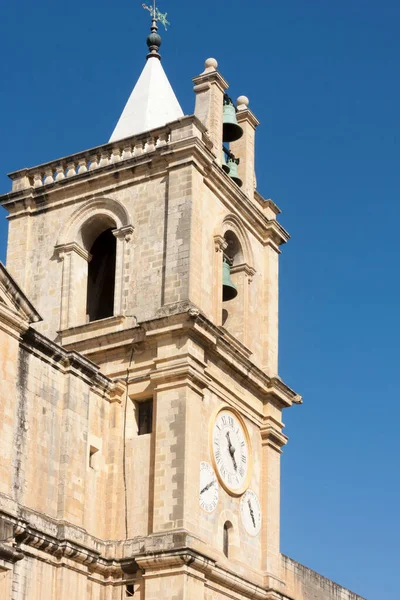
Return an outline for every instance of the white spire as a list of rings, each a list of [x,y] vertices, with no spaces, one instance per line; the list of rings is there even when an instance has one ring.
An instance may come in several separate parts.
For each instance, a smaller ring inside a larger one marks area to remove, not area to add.
[[[160,127],[183,116],[183,112],[161,64],[160,59],[156,56],[150,56],[129,98],[109,141],[112,142]]]

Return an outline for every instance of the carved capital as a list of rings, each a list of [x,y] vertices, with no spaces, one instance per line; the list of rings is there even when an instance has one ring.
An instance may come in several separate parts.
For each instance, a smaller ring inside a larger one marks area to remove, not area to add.
[[[271,417],[268,417],[264,422],[264,424],[260,430],[261,438],[263,446],[269,446],[273,448],[281,454],[281,448],[288,442],[288,437],[283,434],[281,430],[283,425]]]
[[[118,239],[125,240],[123,241],[130,242],[131,240],[134,232],[134,228],[131,224],[126,226],[122,227],[119,229],[113,230],[113,235]]]
[[[64,244],[55,246],[55,254],[59,260],[61,261],[66,257],[64,256],[73,252],[74,252],[83,258],[88,262],[90,262],[92,258],[92,255],[76,242],[72,242]]]
[[[223,236],[219,235],[215,235],[214,238],[215,251],[218,252],[222,252],[227,248],[228,244]]]
[[[256,270],[252,267],[246,263],[242,263],[242,264],[232,266],[231,269],[231,274],[240,273],[244,273],[248,279],[248,283],[250,284],[251,283],[256,272]]]

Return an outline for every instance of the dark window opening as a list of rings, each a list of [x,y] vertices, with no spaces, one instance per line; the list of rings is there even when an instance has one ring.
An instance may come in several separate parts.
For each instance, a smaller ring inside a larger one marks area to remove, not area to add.
[[[143,435],[147,434],[152,433],[153,409],[153,399],[138,403],[138,435]]]
[[[126,587],[126,597],[130,597],[134,596],[134,584],[127,584]]]
[[[113,315],[114,311],[115,265],[116,267],[116,239],[112,232],[112,229],[108,229],[97,237],[90,250],[92,257],[88,267],[87,304],[87,312],[90,322],[109,317]]]
[[[231,523],[228,521],[224,524],[223,535],[223,551],[226,557],[228,557],[229,553],[229,540],[230,530],[232,527]]]
[[[90,446],[89,451],[89,467],[93,469],[95,469],[96,464],[96,459],[95,455],[97,454],[98,450],[98,449],[92,446]]]

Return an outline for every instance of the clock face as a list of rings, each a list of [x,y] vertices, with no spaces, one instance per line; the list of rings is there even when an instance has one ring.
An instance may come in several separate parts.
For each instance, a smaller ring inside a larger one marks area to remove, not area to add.
[[[213,512],[217,505],[219,494],[218,482],[214,470],[210,464],[206,462],[200,462],[200,505],[202,509],[209,513]]]
[[[257,495],[251,490],[247,490],[243,495],[240,501],[240,512],[243,525],[249,535],[255,536],[259,533],[261,526],[261,507]]]
[[[214,465],[216,469],[217,475],[223,487],[230,493],[234,495],[240,495],[247,487],[250,474],[250,446],[247,431],[241,418],[233,411],[229,409],[223,409],[218,413],[213,425],[212,432],[212,453]]]

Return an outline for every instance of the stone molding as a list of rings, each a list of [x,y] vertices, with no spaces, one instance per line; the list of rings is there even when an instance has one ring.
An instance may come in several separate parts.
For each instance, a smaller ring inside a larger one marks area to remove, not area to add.
[[[270,416],[265,418],[264,422],[260,430],[262,445],[264,446],[268,445],[280,453],[282,452],[281,448],[288,443],[288,437],[283,434],[282,431],[283,424]]]
[[[132,225],[128,225],[112,231],[113,235],[118,239],[121,239],[129,243],[132,239],[134,231],[134,227]]]
[[[215,250],[218,254],[218,252],[222,252],[227,248],[228,244],[223,236],[216,234],[218,235],[214,235],[214,242]]]
[[[225,79],[217,70],[215,70],[208,72],[204,72],[197,76],[192,79],[194,85],[194,89],[195,93],[203,92],[211,88],[211,84],[215,84],[221,92],[225,92],[225,90],[229,88],[229,83]]]
[[[30,514],[26,511],[26,518],[35,518],[36,526],[31,525],[28,520],[8,515],[0,511],[0,517],[13,525],[13,546],[0,545],[0,557],[11,563],[24,559],[25,553],[35,556],[35,550],[54,557],[57,562],[61,559],[71,561],[70,565],[66,564],[67,568],[85,568],[86,574],[96,574],[105,578],[121,579],[122,584],[126,573],[134,574],[139,570],[143,578],[152,577],[159,573],[172,570],[202,579],[207,587],[221,586],[252,600],[285,600],[289,598],[283,594],[276,595],[278,589],[266,588],[256,581],[263,578],[261,573],[255,579],[243,577],[219,564],[216,560],[190,546],[198,540],[185,530],[177,530],[133,540],[102,542],[85,533],[84,538],[87,543],[79,542],[71,538],[76,536],[81,539],[84,532],[74,526],[42,516],[38,521],[34,513]]]
[[[210,380],[205,373],[206,364],[202,363],[191,356],[187,354],[182,356],[177,360],[172,359],[159,359],[155,361],[154,366],[155,368],[150,371],[149,375],[150,379],[155,385],[154,391],[157,392],[184,386],[188,386],[201,395],[203,395],[203,390],[209,386]]]
[[[64,244],[56,245],[54,249],[55,255],[59,261],[63,261],[66,255],[73,252],[75,253],[89,263],[92,259],[92,255],[76,242],[75,241]]]
[[[59,241],[57,247],[76,243],[83,248],[84,244],[81,232],[83,227],[88,221],[93,219],[96,215],[100,217],[104,216],[115,223],[114,227],[123,232],[125,230],[128,235],[133,232],[132,219],[124,205],[120,202],[104,194],[99,197],[88,199],[75,210],[70,219],[68,227],[62,233]]]
[[[224,235],[230,230],[235,234],[239,241],[242,249],[244,261],[250,265],[254,263],[254,258],[253,253],[246,229],[241,219],[237,217],[238,216],[232,213],[225,216],[222,225],[222,231]]]
[[[128,344],[141,342],[144,346],[159,336],[173,335],[175,330],[180,336],[185,332],[209,351],[211,355],[224,362],[227,367],[234,370],[262,399],[265,404],[272,400],[281,407],[286,407],[302,403],[301,397],[288,386],[278,377],[270,377],[250,360],[251,352],[241,343],[222,327],[216,326],[195,307],[185,304],[186,310],[177,314],[169,313],[161,317],[142,322],[135,328],[99,335],[94,346],[90,335],[85,339],[80,338],[75,344],[71,343],[67,346],[84,354],[89,350],[93,353],[104,348],[106,343],[107,348],[124,347]],[[186,374],[189,379],[198,375],[189,370]],[[177,380],[182,379],[181,374],[177,371]],[[171,380],[172,370],[166,379]],[[154,382],[158,375],[153,375]]]
[[[111,168],[117,164],[131,158],[131,152],[119,159],[126,148],[135,148],[139,142],[144,146],[150,137],[153,141],[161,138],[160,147],[167,145],[165,134],[169,137],[171,131],[193,124],[204,134],[205,128],[199,120],[193,115],[182,117],[162,127],[115,142],[108,143],[39,165],[29,169],[25,168],[8,174],[12,182],[12,192],[2,197],[9,197],[29,189],[36,188],[40,192],[43,188],[50,189],[55,186],[69,184],[76,181],[77,177],[85,179],[101,169]]]
[[[256,273],[256,270],[252,267],[246,263],[241,263],[243,264],[233,265],[231,268],[231,272],[232,274],[239,273],[244,273],[248,279],[248,283],[250,284],[252,282],[253,278]]]
[[[277,245],[281,245],[287,242],[290,236],[282,226],[278,224],[276,220],[270,220],[264,215],[262,210],[243,193],[237,186],[216,163],[210,163],[205,182],[210,189],[227,208],[231,212],[234,210],[241,215],[247,229],[251,230],[252,234],[264,243],[271,237],[270,231],[273,226],[276,231],[276,237]]]
[[[254,600],[285,600],[289,598],[277,590],[265,588],[257,584],[218,564],[216,560],[187,547],[167,552],[158,552],[150,554],[141,554],[135,557],[136,562],[143,573],[144,578],[153,576],[167,569],[172,569],[194,576],[199,572],[203,575],[202,579],[207,588],[218,590],[215,586],[220,586],[224,589],[228,589],[232,592],[238,594],[242,597]]]
[[[263,213],[263,209],[243,193],[234,182],[230,180],[218,165],[210,149],[210,141],[204,132],[204,125],[193,115],[169,125],[177,127],[191,124],[198,134],[191,133],[165,146],[157,147],[154,152],[119,161],[111,165],[54,183],[46,186],[46,207],[41,203],[34,209],[36,200],[43,199],[43,188],[24,190],[7,194],[0,198],[0,203],[10,211],[10,219],[26,213],[28,201],[30,214],[47,207],[54,206],[58,202],[65,204],[65,192],[60,193],[59,185],[75,185],[74,196],[75,200],[81,195],[82,201],[87,195],[86,177],[95,177],[99,190],[103,185],[103,180],[110,177],[110,169],[115,174],[120,174],[119,178],[113,180],[113,186],[116,190],[121,186],[132,185],[132,178],[138,183],[154,175],[154,170],[161,169],[160,174],[184,164],[192,164],[204,174],[206,184],[230,211],[240,215],[247,228],[259,239],[266,242],[271,238],[271,222]],[[274,238],[277,245],[283,244],[290,238],[282,226],[276,224]],[[60,243],[70,242],[72,239],[61,239]],[[163,158],[162,162],[154,160],[158,156]],[[125,181],[123,175],[130,179]],[[152,170],[147,168],[151,164]]]
[[[251,110],[247,108],[243,109],[239,108],[236,114],[237,120],[239,124],[246,121],[255,129],[259,124],[260,126],[260,122]]]
[[[0,264],[0,292],[3,292],[4,296],[4,302],[9,309],[14,311],[24,320],[28,323],[35,323],[41,321],[42,318],[16,282],[1,261]]]
[[[102,397],[106,394],[105,398],[110,402],[121,401],[125,386],[120,380],[113,381],[100,372],[100,368],[86,357],[74,351],[68,351],[35,330],[29,328],[22,337],[21,345],[26,351],[37,356],[41,359],[50,362],[55,369],[62,370],[64,373],[73,372],[82,377],[91,385],[93,391],[99,393]]]

